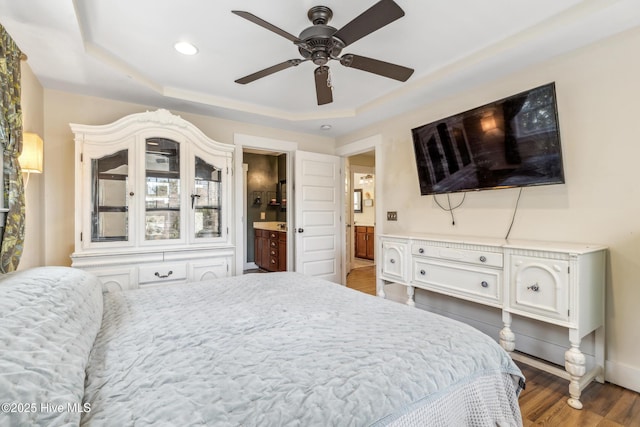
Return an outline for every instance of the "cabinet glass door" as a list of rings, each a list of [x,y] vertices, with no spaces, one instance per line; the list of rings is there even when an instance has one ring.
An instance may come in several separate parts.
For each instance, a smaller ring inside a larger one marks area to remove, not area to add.
[[[195,238],[216,237],[221,237],[221,220],[220,216],[221,202],[221,169],[215,167],[196,155],[195,157],[195,175],[194,190],[191,196],[191,204],[194,217],[195,233]]]
[[[120,241],[128,241],[128,199],[127,195],[128,181],[128,150],[125,149],[103,157],[91,160],[92,194],[91,230],[91,242]]]
[[[146,179],[145,212],[145,240],[180,239],[180,144],[172,140],[161,138],[148,138],[146,142],[145,161]]]

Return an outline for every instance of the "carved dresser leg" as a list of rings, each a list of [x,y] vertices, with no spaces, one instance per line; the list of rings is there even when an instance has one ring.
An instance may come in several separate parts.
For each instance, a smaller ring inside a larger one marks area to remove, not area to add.
[[[407,300],[406,304],[410,306],[415,306],[414,295],[414,287],[412,286],[407,286],[407,291],[406,289],[407,295]]]
[[[586,370],[585,364],[587,363],[584,355],[579,348],[580,341],[578,340],[577,342],[571,341],[571,348],[565,352],[565,368],[570,376],[569,393],[571,397],[568,400],[568,404],[573,408],[582,410],[583,406],[580,400],[581,393],[580,382],[581,377],[585,374]]]
[[[385,284],[383,280],[377,280],[377,295],[382,298],[386,298],[386,295],[384,291],[384,286]]]
[[[504,311],[502,313],[502,319],[504,324],[504,328],[500,331],[499,338],[500,344],[506,351],[510,352],[514,351],[515,347],[515,335],[510,328],[512,322],[512,318],[511,313]]]

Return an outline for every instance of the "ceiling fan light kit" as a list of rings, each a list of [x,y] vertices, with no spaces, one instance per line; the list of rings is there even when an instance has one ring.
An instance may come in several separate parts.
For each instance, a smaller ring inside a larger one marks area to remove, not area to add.
[[[236,14],[293,42],[303,59],[291,59],[235,80],[238,84],[246,84],[288,68],[296,66],[303,62],[310,61],[318,66],[314,71],[317,101],[318,105],[330,104],[333,100],[329,66],[325,65],[331,60],[337,60],[341,65],[404,82],[413,74],[413,69],[379,60],[348,53],[340,57],[342,50],[350,44],[404,16],[404,11],[392,0],[380,0],[375,4],[340,29],[327,25],[333,16],[332,10],[325,6],[314,6],[308,12],[307,16],[313,25],[303,30],[299,38],[248,12],[242,11],[231,11]]]

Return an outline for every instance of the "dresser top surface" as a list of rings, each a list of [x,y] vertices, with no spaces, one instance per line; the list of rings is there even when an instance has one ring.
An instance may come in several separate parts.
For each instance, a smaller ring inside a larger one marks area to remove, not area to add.
[[[468,245],[477,245],[499,247],[507,249],[521,249],[562,252],[567,252],[581,254],[606,250],[606,246],[598,244],[567,242],[556,242],[529,240],[513,239],[507,239],[478,236],[454,235],[446,235],[426,233],[395,233],[393,234],[381,234],[380,237],[407,239],[439,242]]]

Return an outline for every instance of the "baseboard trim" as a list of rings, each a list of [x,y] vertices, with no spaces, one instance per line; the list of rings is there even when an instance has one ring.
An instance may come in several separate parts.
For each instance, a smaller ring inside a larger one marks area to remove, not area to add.
[[[612,383],[633,391],[640,393],[640,369],[612,361],[607,360],[605,363],[605,380]]]

